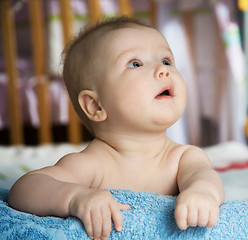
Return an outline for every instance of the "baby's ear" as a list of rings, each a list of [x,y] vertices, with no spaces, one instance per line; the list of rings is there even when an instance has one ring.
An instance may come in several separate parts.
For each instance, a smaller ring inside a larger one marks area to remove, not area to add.
[[[78,96],[78,101],[82,109],[89,119],[93,121],[98,122],[104,121],[107,117],[107,114],[104,108],[102,107],[97,95],[94,91],[88,90],[84,90],[80,92]]]

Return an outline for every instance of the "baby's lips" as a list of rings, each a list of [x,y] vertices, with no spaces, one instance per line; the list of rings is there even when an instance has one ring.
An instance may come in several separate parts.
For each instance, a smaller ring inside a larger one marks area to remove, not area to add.
[[[169,85],[166,86],[160,90],[158,94],[157,93],[156,98],[160,98],[165,96],[169,97],[173,97],[174,95],[174,90],[173,86]]]

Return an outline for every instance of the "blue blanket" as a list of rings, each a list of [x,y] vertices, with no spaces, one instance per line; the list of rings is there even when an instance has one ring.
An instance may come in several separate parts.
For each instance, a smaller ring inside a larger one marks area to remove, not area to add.
[[[143,192],[136,192],[125,190],[110,190],[117,201],[131,205],[131,210],[122,212],[123,216],[124,226],[123,231],[117,233],[113,228],[109,239],[143,239],[154,239],[158,240],[167,239],[198,239],[248,239],[248,202],[242,201],[225,202],[220,209],[220,214],[218,224],[213,228],[203,228],[201,227],[189,228],[185,231],[179,230],[175,222],[174,217],[175,197],[158,195],[158,194]],[[7,206],[8,190],[0,189],[0,239],[17,240],[22,239],[56,239],[60,240],[67,239],[89,239],[81,222],[76,218],[70,217],[65,219],[56,217],[41,217],[17,211]]]

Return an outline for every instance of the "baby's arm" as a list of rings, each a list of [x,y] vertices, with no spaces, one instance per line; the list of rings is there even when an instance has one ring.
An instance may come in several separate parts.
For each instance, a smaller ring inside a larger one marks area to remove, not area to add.
[[[84,161],[80,158],[79,160],[79,154],[71,154],[61,159],[58,164],[52,167],[48,167],[43,169],[34,171],[27,174],[18,180],[11,189],[9,197],[9,205],[19,210],[39,215],[40,216],[54,216],[67,217],[71,215],[77,217],[83,221],[86,230],[89,236],[96,239],[100,239],[107,238],[111,230],[111,217],[117,230],[120,231],[122,227],[122,219],[121,210],[128,210],[129,206],[117,202],[108,191],[104,190],[90,188],[93,180],[93,168],[89,168],[88,165],[77,165]],[[79,172],[81,176],[79,178]]]
[[[178,227],[182,230],[184,230],[191,226],[213,227],[217,223],[219,212],[219,206],[223,203],[225,194],[223,184],[217,173],[211,168],[208,157],[201,149],[194,147],[190,147],[185,150],[182,156],[179,164],[177,180],[180,194],[179,195],[176,202],[175,213],[175,217]]]

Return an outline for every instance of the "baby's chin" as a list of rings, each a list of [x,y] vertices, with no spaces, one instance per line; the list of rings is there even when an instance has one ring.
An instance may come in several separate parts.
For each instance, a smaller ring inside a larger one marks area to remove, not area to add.
[[[158,127],[159,128],[163,129],[164,128],[166,129],[170,127],[176,123],[181,117],[183,113],[183,110],[181,113],[181,111],[179,112],[170,113],[166,112],[168,113],[165,112],[162,116],[158,116],[158,117],[154,119],[154,125],[155,123]]]

